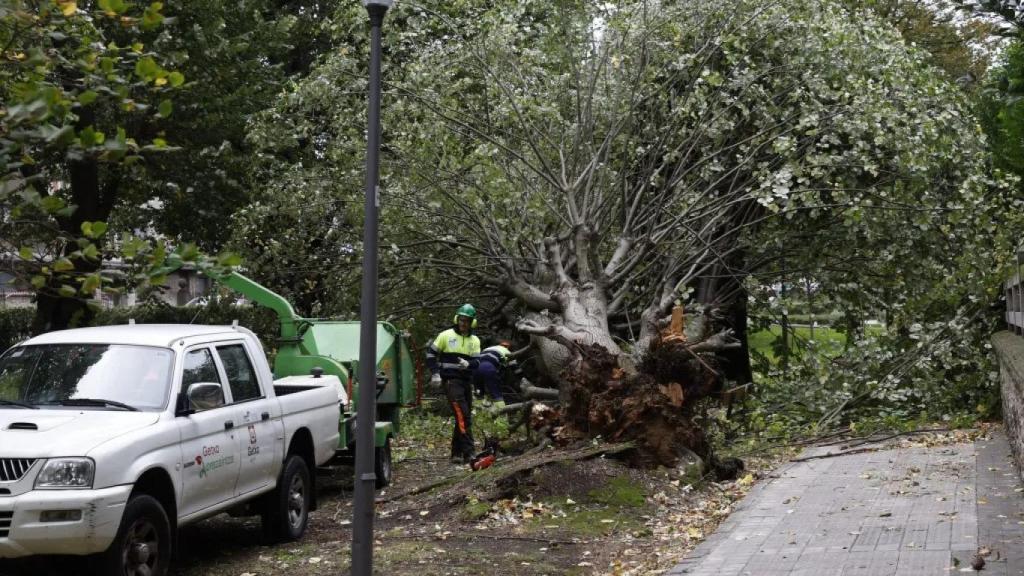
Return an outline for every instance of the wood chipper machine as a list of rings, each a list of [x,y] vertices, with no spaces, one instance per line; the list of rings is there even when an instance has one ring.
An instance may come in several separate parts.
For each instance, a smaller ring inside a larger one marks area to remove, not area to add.
[[[340,437],[338,449],[339,458],[354,455],[357,399],[363,388],[357,380],[360,336],[360,322],[301,318],[284,297],[237,272],[223,275],[204,270],[211,277],[254,302],[274,310],[280,322],[280,335],[276,342],[276,356],[273,363],[274,379],[321,374],[337,376],[345,388],[347,402],[343,405],[339,426]],[[376,486],[381,489],[390,483],[392,475],[391,439],[400,432],[400,409],[417,403],[417,363],[410,350],[409,337],[388,322],[378,322],[376,381],[371,389],[377,394],[377,410],[375,426]]]

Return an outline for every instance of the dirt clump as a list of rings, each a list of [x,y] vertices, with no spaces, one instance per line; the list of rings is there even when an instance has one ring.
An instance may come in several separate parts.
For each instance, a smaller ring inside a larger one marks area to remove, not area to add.
[[[709,462],[714,461],[711,448],[695,417],[702,400],[718,393],[722,389],[713,354],[693,353],[685,341],[676,339],[660,342],[643,360],[636,374],[628,374],[619,367],[616,357],[597,344],[579,347],[580,361],[562,376],[569,384],[567,400],[561,411],[564,426],[557,432],[562,441],[599,437],[611,441],[632,441],[638,447],[628,455],[632,465],[648,467],[660,465],[674,467],[687,449]]]

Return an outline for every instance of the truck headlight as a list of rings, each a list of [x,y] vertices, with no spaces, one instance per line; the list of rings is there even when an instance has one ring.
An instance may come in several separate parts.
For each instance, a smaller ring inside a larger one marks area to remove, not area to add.
[[[93,484],[95,467],[93,460],[89,458],[60,458],[48,460],[45,464],[35,480],[35,489],[90,488]]]

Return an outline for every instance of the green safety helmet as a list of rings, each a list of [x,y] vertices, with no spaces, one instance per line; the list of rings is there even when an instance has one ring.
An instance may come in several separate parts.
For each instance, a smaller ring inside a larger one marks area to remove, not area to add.
[[[458,323],[458,316],[464,316],[471,319],[471,325],[474,329],[477,324],[475,307],[471,304],[467,303],[459,307],[453,320],[454,323]]]

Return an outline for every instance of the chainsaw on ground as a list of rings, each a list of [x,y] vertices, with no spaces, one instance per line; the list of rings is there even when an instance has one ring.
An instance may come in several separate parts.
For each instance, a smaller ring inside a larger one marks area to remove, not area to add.
[[[473,471],[478,471],[490,467],[496,460],[499,449],[499,444],[497,438],[486,438],[484,445],[484,449],[471,459],[470,466]]]

